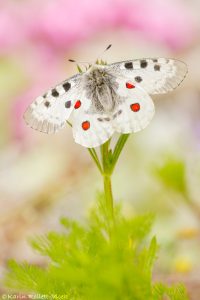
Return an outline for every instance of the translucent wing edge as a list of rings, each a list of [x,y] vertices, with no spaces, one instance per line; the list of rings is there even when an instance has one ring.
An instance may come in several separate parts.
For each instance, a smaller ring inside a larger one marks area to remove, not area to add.
[[[33,129],[37,130],[41,132],[51,134],[55,133],[59,130],[65,126],[66,122],[74,108],[70,108],[68,114],[69,115],[64,121],[63,118],[56,117],[52,112],[48,114],[47,113],[47,117],[45,117],[45,113],[39,110],[38,111],[38,107],[42,105],[46,101],[52,103],[56,102],[54,101],[59,101],[59,99],[53,99],[52,96],[52,91],[54,91],[58,92],[62,91],[62,97],[65,93],[63,89],[64,84],[67,83],[74,82],[74,84],[76,84],[76,80],[80,79],[80,74],[77,74],[63,81],[55,86],[56,87],[51,88],[42,96],[37,97],[28,107],[25,112],[23,116],[24,119],[26,124]]]

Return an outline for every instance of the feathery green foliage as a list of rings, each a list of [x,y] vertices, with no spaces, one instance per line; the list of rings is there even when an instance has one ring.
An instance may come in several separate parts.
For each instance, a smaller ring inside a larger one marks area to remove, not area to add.
[[[177,286],[168,287],[162,284],[162,283],[158,283],[153,286],[153,294],[156,300],[158,299],[159,300],[163,299],[164,296],[168,296],[168,299],[174,300],[178,300],[180,299],[185,300],[189,299],[188,298],[186,294],[186,290],[185,287],[181,284],[175,285]]]
[[[180,286],[169,288],[161,284],[154,285],[152,282],[152,270],[158,246],[155,237],[152,238],[149,246],[148,237],[154,217],[150,214],[135,217],[127,219],[122,215],[120,207],[115,207],[115,222],[109,222],[104,210],[105,206],[105,200],[102,195],[99,199],[97,208],[93,209],[87,221],[84,225],[66,218],[61,218],[61,223],[65,230],[61,233],[51,232],[42,237],[38,237],[31,241],[32,247],[44,256],[48,256],[50,261],[48,265],[44,268],[31,265],[25,262],[20,264],[14,261],[9,261],[9,271],[5,279],[6,285],[16,291],[31,292],[49,295],[65,295],[65,299],[76,300],[98,300],[102,299],[115,300],[119,299],[150,300],[161,300],[164,295],[168,295],[169,299],[176,300],[186,300],[187,298],[184,288]]]

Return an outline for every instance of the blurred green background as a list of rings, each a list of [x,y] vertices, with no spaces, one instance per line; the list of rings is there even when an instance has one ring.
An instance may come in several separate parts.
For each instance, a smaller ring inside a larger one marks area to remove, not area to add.
[[[116,201],[122,201],[125,215],[149,212],[155,213],[156,221],[153,229],[161,246],[155,274],[156,278],[166,278],[169,282],[181,277],[188,284],[199,285],[200,267],[199,253],[200,249],[200,89],[199,81],[200,75],[200,44],[199,33],[200,1],[168,0],[164,1],[112,0],[77,0],[76,2],[69,0],[20,0],[0,0],[0,7],[0,197],[0,267],[3,275],[8,257],[44,265],[44,259],[34,253],[27,243],[28,237],[59,228],[59,216],[68,216],[82,220],[88,213],[88,209],[94,204],[96,191],[102,189],[101,179],[86,149],[74,143],[71,130],[67,127],[54,136],[48,136],[27,127],[23,120],[24,109],[39,95],[43,94],[45,90],[77,72],[75,65],[68,62],[69,58],[86,61],[93,59],[109,44],[114,45],[103,57],[109,63],[127,59],[149,57],[170,57],[180,59],[187,63],[189,70],[187,78],[177,90],[169,94],[155,97],[156,114],[152,122],[145,130],[130,137],[113,176],[113,190]]]

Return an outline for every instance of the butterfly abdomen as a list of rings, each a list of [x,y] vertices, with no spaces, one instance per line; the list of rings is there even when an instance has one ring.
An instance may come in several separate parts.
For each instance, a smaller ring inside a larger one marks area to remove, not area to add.
[[[118,87],[118,83],[116,82],[116,78],[110,73],[108,71],[101,67],[93,67],[85,76],[84,84],[84,88],[86,92],[86,96],[90,99],[91,99],[91,106],[90,110],[93,112],[100,113],[110,113],[114,111],[117,104],[117,96],[116,92]]]

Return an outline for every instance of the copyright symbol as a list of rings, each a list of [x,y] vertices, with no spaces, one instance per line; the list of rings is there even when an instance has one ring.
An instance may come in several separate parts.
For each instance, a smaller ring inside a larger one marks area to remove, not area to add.
[[[7,295],[5,294],[3,294],[2,297],[2,299],[7,299]]]

